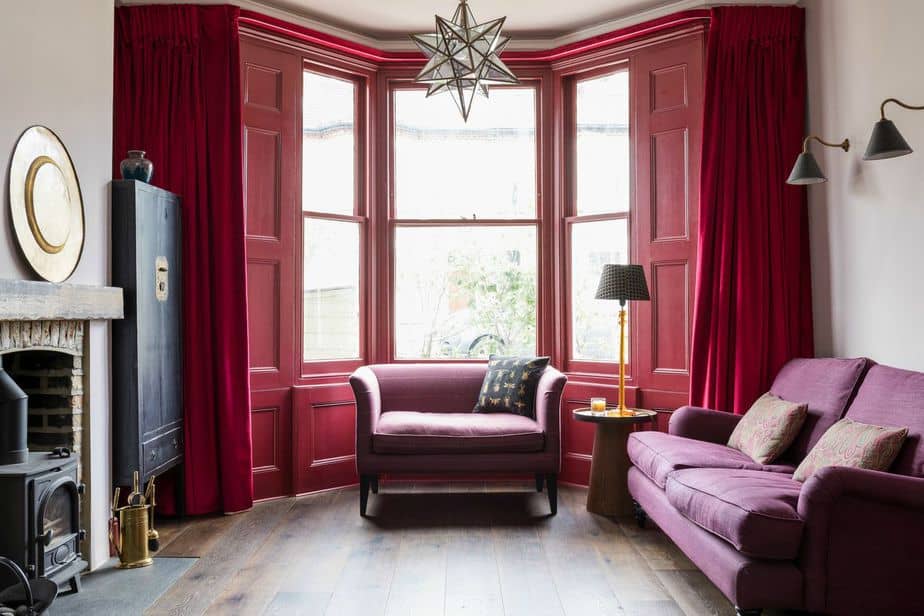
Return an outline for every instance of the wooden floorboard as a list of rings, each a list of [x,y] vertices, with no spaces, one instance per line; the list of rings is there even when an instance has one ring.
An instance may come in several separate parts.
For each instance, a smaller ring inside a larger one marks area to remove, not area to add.
[[[150,615],[192,616],[232,614],[315,616],[462,616],[665,616],[734,615],[734,608],[706,577],[656,528],[637,529],[632,519],[611,519],[586,512],[586,489],[561,485],[558,516],[549,516],[546,493],[536,493],[533,482],[471,482],[383,481],[379,495],[370,495],[368,518],[359,517],[357,487],[320,494],[261,503],[245,514],[164,522],[162,556],[198,556],[198,562],[146,612]]]

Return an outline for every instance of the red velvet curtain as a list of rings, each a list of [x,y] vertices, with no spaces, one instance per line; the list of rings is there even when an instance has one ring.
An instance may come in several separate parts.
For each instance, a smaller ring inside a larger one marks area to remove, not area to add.
[[[251,444],[241,127],[241,100],[238,8],[226,6],[138,6],[116,8],[114,102],[114,169],[118,178],[118,162],[130,148],[144,150],[155,165],[152,183],[182,196],[183,239],[185,451],[186,509],[188,513],[233,512],[250,508],[253,498]]]
[[[801,147],[806,115],[806,70],[803,9],[795,7],[721,7],[713,9],[707,49],[698,264],[691,365],[691,404],[742,413],[767,389],[779,368],[792,357],[813,355],[813,341],[808,217],[804,189],[784,184]]]

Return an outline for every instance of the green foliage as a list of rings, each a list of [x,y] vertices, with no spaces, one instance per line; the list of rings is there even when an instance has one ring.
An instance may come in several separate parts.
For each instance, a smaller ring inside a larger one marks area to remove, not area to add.
[[[535,271],[525,271],[519,264],[519,254],[515,251],[504,254],[494,254],[487,258],[483,255],[478,259],[474,259],[463,253],[454,254],[449,258],[454,271],[450,281],[454,292],[467,299],[469,312],[468,330],[481,335],[488,334],[476,348],[477,356],[486,356],[491,353],[514,354],[526,354],[535,352],[537,283]]]

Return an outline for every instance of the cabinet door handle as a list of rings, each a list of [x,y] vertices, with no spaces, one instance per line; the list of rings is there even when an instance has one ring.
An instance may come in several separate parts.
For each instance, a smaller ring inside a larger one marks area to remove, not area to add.
[[[152,461],[156,459],[157,455],[157,451],[156,450],[152,450],[150,456],[150,458]]]

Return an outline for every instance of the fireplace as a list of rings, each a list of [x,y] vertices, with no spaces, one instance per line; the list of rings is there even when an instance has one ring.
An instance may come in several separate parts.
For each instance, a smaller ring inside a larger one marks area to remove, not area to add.
[[[14,383],[22,395],[0,389],[0,554],[16,561],[32,577],[46,576],[60,585],[78,589],[80,572],[86,569],[88,560],[97,566],[105,561],[107,550],[108,507],[93,504],[90,492],[96,490],[108,495],[112,486],[108,470],[100,471],[99,459],[108,460],[109,440],[97,427],[108,423],[108,398],[97,391],[95,399],[87,396],[90,383],[90,329],[95,330],[98,344],[100,328],[89,323],[123,318],[122,290],[110,287],[0,279],[0,373]],[[93,399],[99,404],[107,412],[92,418]],[[11,415],[9,399],[22,401]],[[0,589],[8,581],[0,572]]]

